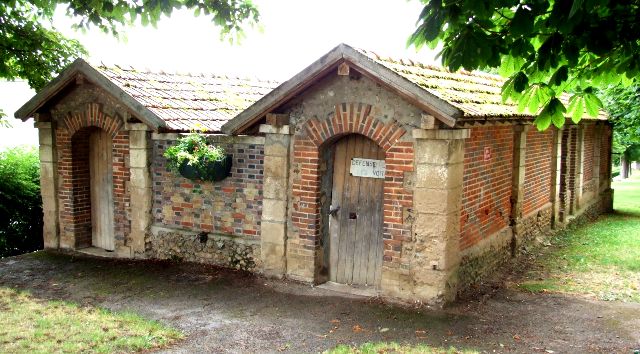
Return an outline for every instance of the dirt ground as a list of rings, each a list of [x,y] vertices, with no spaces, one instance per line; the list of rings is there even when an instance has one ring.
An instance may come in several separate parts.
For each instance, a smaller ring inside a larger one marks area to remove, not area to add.
[[[482,291],[443,310],[385,304],[379,300],[340,295],[329,291],[293,282],[270,280],[244,273],[200,265],[139,261],[122,261],[39,252],[32,254],[0,260],[0,286],[30,291],[36,297],[43,299],[62,299],[92,306],[100,306],[115,310],[130,310],[179,328],[189,335],[185,340],[162,351],[174,353],[207,352],[320,352],[340,344],[356,344],[375,341],[396,341],[402,343],[422,343],[438,346],[474,349],[484,352],[555,353],[583,353],[587,352],[630,353],[640,348],[640,303],[602,302],[555,294],[530,294],[499,287]]]

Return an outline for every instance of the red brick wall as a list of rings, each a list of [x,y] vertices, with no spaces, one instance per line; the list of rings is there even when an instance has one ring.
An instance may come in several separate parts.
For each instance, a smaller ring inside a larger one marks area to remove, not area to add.
[[[71,114],[64,119],[56,131],[56,145],[58,156],[59,192],[58,190],[61,225],[61,232],[69,240],[75,239],[75,247],[83,247],[91,245],[91,204],[89,182],[89,136],[92,130],[103,129],[113,138],[112,160],[113,170],[114,228],[116,244],[123,243],[130,231],[130,200],[126,188],[129,178],[128,160],[129,150],[129,140],[127,131],[122,130],[123,124],[121,120],[103,114],[98,104],[89,104],[84,112],[78,112]]]
[[[593,178],[593,168],[594,146],[594,140],[595,126],[591,124],[585,126],[584,139],[583,169],[583,181],[586,187],[588,181],[589,183]]]
[[[538,131],[534,126],[527,132],[526,141],[525,176],[524,186],[523,217],[534,211],[542,207],[551,201],[551,165],[553,146],[553,137],[555,130],[551,128],[543,132]]]
[[[229,153],[233,155],[233,166],[230,176],[219,182],[206,182],[189,180],[169,170],[166,166],[166,159],[162,156],[164,151],[175,142],[167,140],[155,140],[153,147],[153,212],[155,223],[163,226],[259,239],[260,233],[260,224],[262,209],[262,194],[264,159],[264,146],[259,144],[220,144]]]
[[[472,128],[470,137],[465,142],[463,189],[460,226],[460,249],[464,249],[474,245],[480,241],[507,226],[509,221],[513,154],[513,126],[486,126]],[[491,149],[491,155],[488,160],[484,160],[485,146]]]
[[[386,266],[399,267],[403,240],[410,240],[410,225],[406,225],[403,220],[403,210],[412,206],[412,191],[404,187],[404,172],[413,171],[413,157],[414,151],[412,142],[398,141],[406,133],[405,129],[393,122],[384,123],[370,115],[371,106],[357,103],[344,103],[337,106],[334,114],[325,119],[311,118],[306,125],[306,129],[302,129],[294,135],[292,169],[300,172],[292,180],[293,201],[291,217],[298,249],[287,251],[306,255],[313,256],[320,243],[320,225],[321,221],[320,208],[320,191],[321,175],[319,164],[322,147],[333,142],[337,138],[352,133],[364,135],[375,142],[385,151],[386,175],[384,186],[384,215],[383,219],[384,261]]]

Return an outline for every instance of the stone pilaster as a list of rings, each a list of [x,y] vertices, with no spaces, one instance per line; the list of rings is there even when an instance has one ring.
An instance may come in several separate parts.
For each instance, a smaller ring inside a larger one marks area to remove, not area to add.
[[[40,179],[41,192],[43,207],[43,235],[45,248],[56,249],[60,247],[59,230],[59,217],[57,189],[57,159],[55,145],[55,133],[51,122],[36,122],[34,127],[38,128],[39,138]]]
[[[599,199],[600,187],[600,165],[601,161],[600,159],[601,149],[602,129],[602,125],[597,124],[594,126],[593,143],[593,149],[594,147],[593,156],[593,173],[594,197]]]
[[[263,202],[261,226],[261,248],[263,268],[263,272],[266,276],[281,277],[286,273],[287,267],[286,251],[287,217],[287,196],[289,189],[288,182],[290,134],[288,125],[279,126],[261,125],[260,132],[265,134],[264,157]]]
[[[142,256],[145,251],[145,237],[148,229],[151,224],[152,194],[152,181],[149,163],[150,165],[151,148],[149,127],[146,124],[128,124],[129,133],[130,163],[130,180],[129,187],[131,211],[131,229],[127,245],[118,250],[120,256],[127,257]]]
[[[562,157],[562,142],[563,128],[554,130],[553,139],[553,143],[551,165],[551,181],[550,200],[552,204],[552,228],[555,229],[561,226],[560,213],[562,200],[560,198],[561,179]]]
[[[582,198],[584,183],[584,157],[585,153],[584,151],[585,123],[579,125],[577,130],[576,155],[576,163],[575,190],[575,196],[576,210],[581,210],[583,202]]]
[[[511,220],[514,226],[522,218],[523,208],[525,175],[526,159],[526,142],[527,132],[531,126],[515,125],[513,139],[514,139],[513,150],[512,192],[511,193],[512,202],[511,215]]]
[[[414,243],[414,254],[411,264],[411,275],[414,286],[413,292],[416,299],[434,300],[439,299],[447,301],[453,299],[456,293],[457,282],[455,276],[459,263],[459,242],[460,212],[462,196],[464,148],[464,139],[469,137],[470,131],[466,129],[452,130],[427,130],[417,129],[412,132],[415,140],[415,153],[416,175],[414,194],[414,210],[416,218],[413,231]]]

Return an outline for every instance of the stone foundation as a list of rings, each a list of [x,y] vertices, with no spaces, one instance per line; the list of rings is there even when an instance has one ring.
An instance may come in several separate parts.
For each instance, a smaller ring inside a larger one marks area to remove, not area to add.
[[[511,257],[512,228],[508,227],[501,230],[497,233],[483,240],[474,246],[463,251],[462,254],[459,267],[457,271],[458,289],[458,294],[470,288],[484,279],[501,265],[507,262]]]
[[[210,264],[249,271],[255,271],[261,269],[260,250],[259,242],[244,239],[205,233],[205,234],[189,231],[152,227],[151,231],[146,234],[146,257],[153,259],[172,260]]]
[[[525,246],[537,238],[545,236],[551,228],[552,220],[552,210],[551,203],[542,208],[529,214],[519,221],[514,229],[514,233],[517,241],[516,247]]]

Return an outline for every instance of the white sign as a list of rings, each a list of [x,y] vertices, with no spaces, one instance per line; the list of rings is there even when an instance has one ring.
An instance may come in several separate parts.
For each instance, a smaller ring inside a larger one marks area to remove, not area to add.
[[[384,160],[380,160],[357,158],[353,158],[351,161],[350,172],[352,176],[363,177],[377,178],[384,179],[385,175],[386,168]]]

